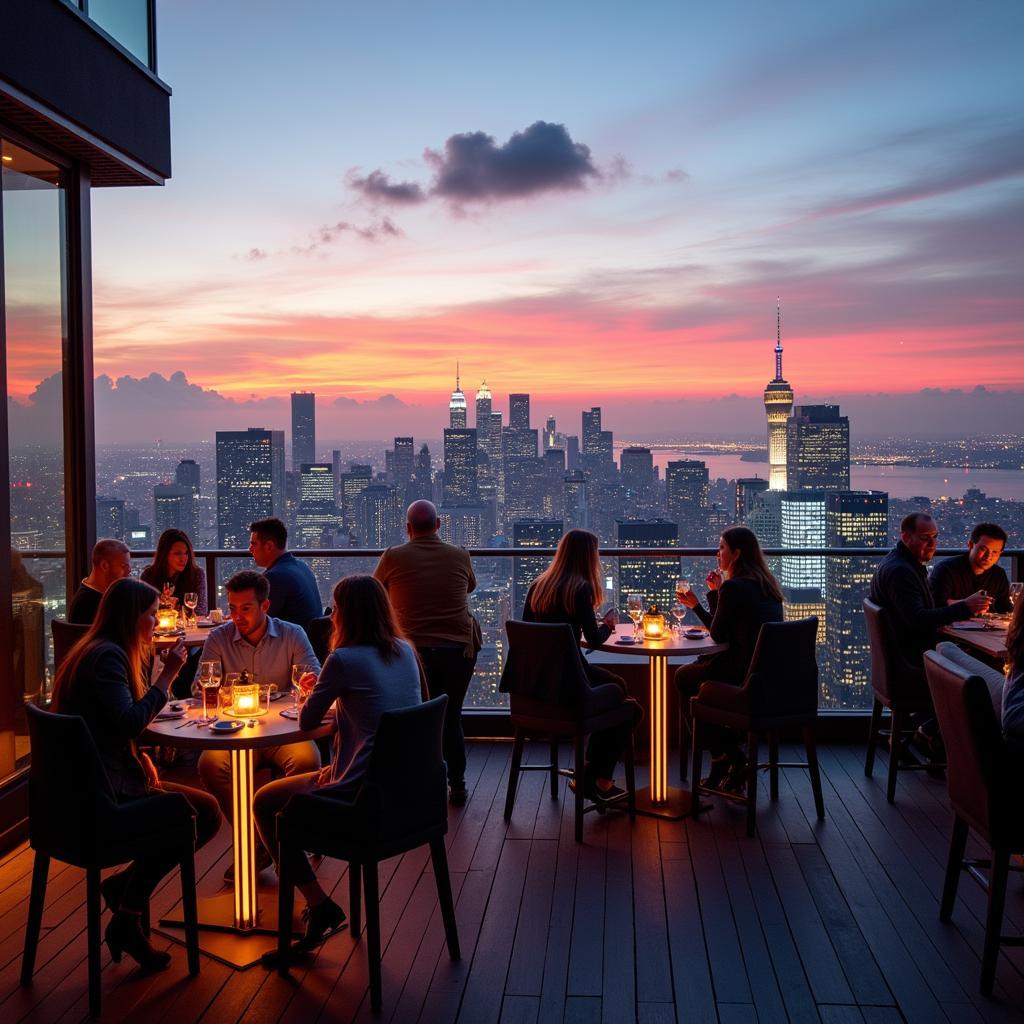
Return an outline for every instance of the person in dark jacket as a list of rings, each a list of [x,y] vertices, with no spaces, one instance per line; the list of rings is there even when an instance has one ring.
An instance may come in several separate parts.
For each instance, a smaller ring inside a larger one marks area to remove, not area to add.
[[[170,601],[179,610],[184,608],[185,595],[191,592],[197,595],[196,616],[206,616],[208,609],[208,602],[205,572],[196,560],[191,540],[185,531],[172,527],[161,533],[152,563],[142,570],[141,579],[163,592],[164,601]]]
[[[1018,764],[1024,769],[1024,600],[1018,599],[1014,608],[1007,636],[1007,672],[1003,691],[1001,723],[1004,737]]]
[[[264,574],[270,585],[270,605],[268,614],[272,617],[296,624],[308,631],[310,622],[324,613],[315,576],[307,564],[286,550],[288,533],[286,526],[279,518],[268,518],[251,523],[249,549],[255,563],[264,570]]]
[[[130,548],[121,541],[111,538],[100,538],[92,548],[90,574],[82,580],[68,607],[67,619],[69,623],[88,625],[93,622],[104,592],[114,581],[130,576],[131,572]]]
[[[526,597],[523,618],[526,622],[567,623],[593,647],[600,645],[612,634],[617,618],[614,610],[608,612],[598,624],[595,612],[603,600],[597,536],[587,530],[572,529],[562,537],[551,565],[535,580]],[[625,683],[621,677],[584,659],[585,674],[593,687],[614,683],[622,692],[622,700],[634,705],[634,725],[613,727],[591,735],[588,744],[583,784],[586,798],[599,803],[619,799],[625,791],[614,784],[614,770],[624,751],[629,738],[629,730],[642,720],[642,708],[626,694]]]
[[[782,591],[768,567],[755,534],[746,527],[736,526],[721,533],[718,554],[718,568],[707,575],[708,609],[703,608],[692,591],[678,594],[679,599],[696,613],[709,630],[713,640],[729,645],[726,650],[700,659],[677,670],[675,680],[683,710],[684,721],[689,729],[689,702],[707,680],[740,686],[746,677],[762,624],[783,621]],[[704,743],[712,756],[711,773],[701,784],[713,789],[738,790],[745,784],[747,762],[736,735],[730,730],[707,725],[703,730]]]
[[[144,680],[144,651],[151,643],[158,605],[158,591],[147,583],[128,578],[112,583],[104,593],[94,623],[61,664],[55,680],[52,709],[59,713],[81,716],[96,744],[116,800],[126,802],[145,797],[158,790],[182,793],[196,812],[197,848],[215,836],[222,818],[215,799],[202,791],[159,780],[151,760],[137,749],[136,740],[166,704],[168,690],[186,659],[186,648],[180,642],[165,655],[161,671],[147,690]],[[115,960],[124,950],[145,969],[161,970],[170,964],[170,955],[154,950],[140,928],[141,914],[160,879],[176,865],[175,855],[148,854],[125,869],[104,879],[100,889],[113,916],[104,936]]]
[[[964,599],[978,591],[984,591],[991,600],[990,610],[1002,614],[1012,611],[1009,583],[1006,573],[998,564],[1007,540],[1007,534],[998,524],[982,523],[975,526],[971,533],[966,552],[939,562],[930,574],[929,583],[936,607],[940,608]]]

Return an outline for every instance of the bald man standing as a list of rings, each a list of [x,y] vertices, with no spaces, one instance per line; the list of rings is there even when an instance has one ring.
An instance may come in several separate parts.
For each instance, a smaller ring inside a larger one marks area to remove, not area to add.
[[[406,516],[407,543],[387,548],[373,573],[388,592],[402,630],[416,649],[423,665],[431,699],[444,693],[449,698],[444,729],[443,742],[452,805],[463,806],[467,797],[465,778],[466,759],[461,717],[463,701],[472,678],[479,646],[479,631],[468,607],[467,596],[477,585],[468,553],[463,549],[446,543],[437,535],[441,524],[434,504],[422,499],[409,505]]]

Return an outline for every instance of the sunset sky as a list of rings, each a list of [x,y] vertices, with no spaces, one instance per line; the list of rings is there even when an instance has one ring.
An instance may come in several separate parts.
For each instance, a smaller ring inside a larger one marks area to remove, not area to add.
[[[114,378],[183,371],[189,383],[236,400],[268,400],[305,387],[350,410],[390,395],[440,426],[457,359],[469,398],[486,377],[501,409],[508,391],[531,391],[538,414],[603,402],[613,408],[758,393],[772,374],[776,295],[781,296],[787,373],[803,398],[948,387],[1024,390],[1024,290],[1021,271],[1024,203],[1023,4],[1017,3],[740,3],[341,3],[166,0],[158,5],[160,74],[172,87],[173,178],[164,189],[97,190],[93,202],[96,370]]]

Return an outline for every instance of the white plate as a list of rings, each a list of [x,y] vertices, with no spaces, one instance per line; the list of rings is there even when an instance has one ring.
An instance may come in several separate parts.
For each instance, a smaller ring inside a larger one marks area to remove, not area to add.
[[[160,721],[175,720],[184,718],[187,714],[187,709],[181,709],[176,711],[164,708],[156,717],[155,720]]]
[[[244,728],[244,722],[236,720],[219,720],[210,727],[211,731],[219,733],[232,733]]]
[[[615,643],[619,645],[633,645],[639,642],[635,638],[631,637],[623,637],[616,640]]]
[[[691,639],[704,639],[708,635],[706,630],[691,627],[684,630],[684,637]]]

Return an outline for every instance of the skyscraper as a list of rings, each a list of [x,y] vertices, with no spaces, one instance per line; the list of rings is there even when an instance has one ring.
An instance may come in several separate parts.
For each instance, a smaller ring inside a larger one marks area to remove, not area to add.
[[[191,488],[194,497],[198,498],[200,494],[200,487],[201,481],[200,468],[197,462],[191,459],[182,459],[176,468],[175,477],[176,484]]]
[[[174,484],[160,484],[153,488],[154,510],[154,534],[158,536],[165,530],[172,528],[182,530],[194,540],[196,533],[196,516],[194,495],[191,487]]]
[[[646,603],[656,603],[663,612],[668,610],[675,597],[675,582],[680,572],[680,561],[679,557],[652,558],[620,556],[618,560],[619,600],[624,607],[625,595],[631,592],[643,593]],[[678,541],[677,523],[664,519],[647,520],[617,520],[617,547],[628,548],[674,548]]]
[[[551,448],[560,446],[558,441],[556,420],[553,416],[549,416],[546,420],[543,433],[542,446],[545,450]]]
[[[125,540],[126,528],[126,521],[125,500],[116,498],[96,496],[96,532],[98,538],[111,538],[119,540]]]
[[[566,473],[563,480],[563,502],[566,528],[574,528],[589,529],[590,523],[589,508],[586,476],[581,472],[577,470]]]
[[[623,448],[620,454],[620,479],[625,492],[626,510],[635,514],[644,511],[653,503],[655,480],[652,451],[648,448],[635,446]]]
[[[299,494],[299,506],[294,520],[299,540],[294,546],[313,548],[334,546],[335,535],[342,525],[342,519],[335,501],[335,489],[332,463],[306,463],[300,467]]]
[[[292,471],[299,473],[301,465],[315,463],[315,393],[302,391],[291,394],[292,456]]]
[[[463,428],[444,429],[444,503],[449,504],[462,504],[475,502],[477,498],[477,433],[475,429]]]
[[[499,482],[502,477],[501,469],[502,445],[500,417],[496,423],[492,408],[492,395],[485,380],[477,391],[475,402],[477,441],[478,473],[478,492],[482,501],[500,504]]]
[[[710,488],[709,483],[709,472],[704,460],[672,460],[666,466],[666,506],[668,514],[679,526],[679,541],[686,545],[696,545],[710,542],[708,516]]]
[[[392,467],[392,482],[404,501],[413,474],[414,460],[414,437],[395,437]]]
[[[798,556],[785,554],[781,560],[780,582],[784,593],[784,609],[787,620],[815,615],[819,618],[818,641],[824,641],[826,634],[825,605],[825,557],[818,555]],[[786,491],[781,493],[781,548],[825,548],[825,493],[820,491]]]
[[[350,463],[349,470],[340,474],[339,478],[340,490],[340,508],[342,516],[343,528],[350,531],[359,531],[357,501],[358,497],[366,487],[370,486],[373,478],[372,467],[367,464]]]
[[[769,481],[771,490],[787,490],[787,421],[793,405],[793,391],[783,376],[781,334],[781,308],[777,301],[777,341],[775,349],[775,377],[767,386],[764,392],[764,403],[767,417],[768,431],[767,437],[770,470]]]
[[[591,410],[582,412],[582,445],[580,453],[583,469],[591,471],[598,469],[613,469],[613,439],[611,431],[602,430],[602,409],[594,406]]]
[[[509,427],[516,429],[530,429],[530,394],[517,393],[509,395]]]
[[[838,405],[803,405],[795,408],[787,423],[787,490],[815,490],[848,491],[850,484],[850,446],[848,418],[840,415]]]
[[[514,548],[529,547],[556,548],[564,531],[562,521],[536,518],[527,518],[514,521],[511,527]],[[550,565],[550,556],[520,557],[514,559],[513,594],[513,610],[516,618],[521,618],[526,595],[535,578]]]
[[[433,500],[433,486],[431,457],[428,445],[424,443],[417,454],[414,466],[412,478],[407,496],[408,503],[421,499]]]
[[[457,366],[456,386],[451,394],[449,404],[450,428],[455,429],[465,429],[467,425],[467,405],[465,395],[461,389],[458,365]]]
[[[750,478],[738,478],[735,482],[735,493],[734,520],[738,523],[745,523],[753,509],[759,495],[769,488],[769,480],[755,476]]]
[[[251,428],[244,431],[216,431],[216,465],[218,545],[222,548],[245,548],[249,539],[249,524],[254,520],[271,516],[284,517],[285,501],[285,452],[283,431]]]

